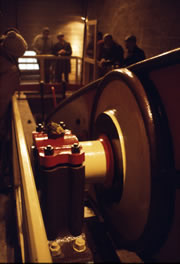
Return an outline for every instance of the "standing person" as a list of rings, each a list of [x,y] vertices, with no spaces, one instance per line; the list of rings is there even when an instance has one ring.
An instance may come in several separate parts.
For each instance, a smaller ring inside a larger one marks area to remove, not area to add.
[[[113,39],[112,35],[108,33],[103,36],[103,41],[100,42],[98,49],[98,58],[99,74],[100,78],[102,76],[110,70],[111,70],[114,68],[120,67],[123,65],[124,61],[124,51],[120,44],[116,43]]]
[[[11,168],[10,151],[10,137],[11,115],[11,98],[15,91],[19,89],[20,81],[20,73],[18,67],[18,58],[22,56],[27,49],[27,43],[18,30],[14,28],[10,28],[1,36],[0,41],[0,192],[7,190],[8,184],[6,181],[9,174],[9,169]]]
[[[44,27],[42,30],[42,33],[37,35],[34,39],[32,45],[33,50],[36,51],[37,55],[41,55],[52,54],[52,50],[53,44],[52,38],[50,34],[50,31],[48,27]],[[51,65],[51,60],[49,59],[45,59],[44,62],[45,80],[46,83],[49,83],[50,79]]]
[[[125,38],[125,45],[127,50],[127,54],[124,61],[124,66],[128,66],[129,65],[145,59],[145,54],[143,50],[137,46],[136,41],[136,36],[132,35],[130,35]]]
[[[64,39],[64,34],[60,32],[57,35],[58,42],[53,46],[53,54],[57,56],[70,56],[72,55],[72,51],[71,44]],[[69,79],[68,76],[71,71],[71,67],[70,60],[68,59],[58,59],[60,60],[56,60],[55,73],[55,81],[60,82],[62,82],[62,75],[64,72],[64,77],[66,82],[68,83]]]

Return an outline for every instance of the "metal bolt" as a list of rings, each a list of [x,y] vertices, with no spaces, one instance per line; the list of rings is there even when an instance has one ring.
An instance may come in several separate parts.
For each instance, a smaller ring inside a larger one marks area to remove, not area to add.
[[[34,145],[33,146],[32,144],[31,149],[33,152],[36,148],[36,146]]]
[[[36,131],[39,132],[41,132],[42,131],[44,127],[43,124],[39,123],[38,124],[36,128]]]
[[[86,250],[86,244],[85,240],[81,237],[77,237],[79,238],[76,238],[73,245],[73,249],[78,252],[82,252]]]
[[[52,256],[57,256],[61,254],[61,249],[60,245],[56,242],[55,241],[50,244],[50,249]]]
[[[32,145],[31,147],[31,151],[33,156],[36,156],[37,152],[37,149],[35,145]]]
[[[80,148],[79,143],[74,143],[71,148],[72,153],[80,153]]]
[[[50,156],[53,155],[54,151],[54,150],[53,146],[49,145],[48,145],[44,148],[44,152],[46,156]]]

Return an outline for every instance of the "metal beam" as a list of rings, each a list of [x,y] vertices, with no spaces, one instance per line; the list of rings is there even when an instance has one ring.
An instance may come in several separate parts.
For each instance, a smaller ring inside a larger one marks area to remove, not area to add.
[[[25,253],[25,262],[27,261],[39,263],[52,263],[52,260],[48,245],[48,241],[44,224],[38,196],[33,173],[32,169],[29,155],[26,143],[20,114],[16,97],[15,94],[12,99],[13,113],[13,129],[16,142],[20,172],[20,186],[15,187],[18,189],[20,187],[21,191],[22,209],[20,206],[18,209],[23,211],[18,213],[21,223],[17,224],[21,226],[23,222],[26,230],[23,234],[23,239],[20,241],[27,241],[28,249],[28,261]],[[17,194],[16,199],[21,199],[17,197],[20,193],[18,190],[18,195]],[[21,204],[21,201],[18,202]]]

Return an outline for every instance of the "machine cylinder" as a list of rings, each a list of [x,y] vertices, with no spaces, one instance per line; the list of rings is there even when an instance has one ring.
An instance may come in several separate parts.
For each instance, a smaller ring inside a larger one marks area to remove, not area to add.
[[[92,141],[84,141],[80,142],[80,144],[82,147],[85,153],[85,163],[84,161],[85,169],[85,173],[86,183],[92,183],[99,182],[103,183],[105,180],[105,179],[107,172],[107,162],[105,150],[100,140],[96,140]]]

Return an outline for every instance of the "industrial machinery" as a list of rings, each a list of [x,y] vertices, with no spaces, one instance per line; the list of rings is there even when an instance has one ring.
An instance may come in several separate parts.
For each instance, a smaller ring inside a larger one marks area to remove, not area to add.
[[[68,98],[62,101],[47,117],[41,124],[36,124],[26,101],[15,95],[13,99],[14,178],[20,241],[22,260],[34,262],[57,262],[61,263],[82,262],[150,262],[176,262],[180,261],[179,211],[178,207],[180,196],[179,190],[180,148],[180,126],[178,118],[180,111],[180,96],[179,87],[180,65],[180,49],[177,49],[135,64],[128,67],[114,70],[103,77],[85,86]],[[24,118],[24,106],[27,110]]]

